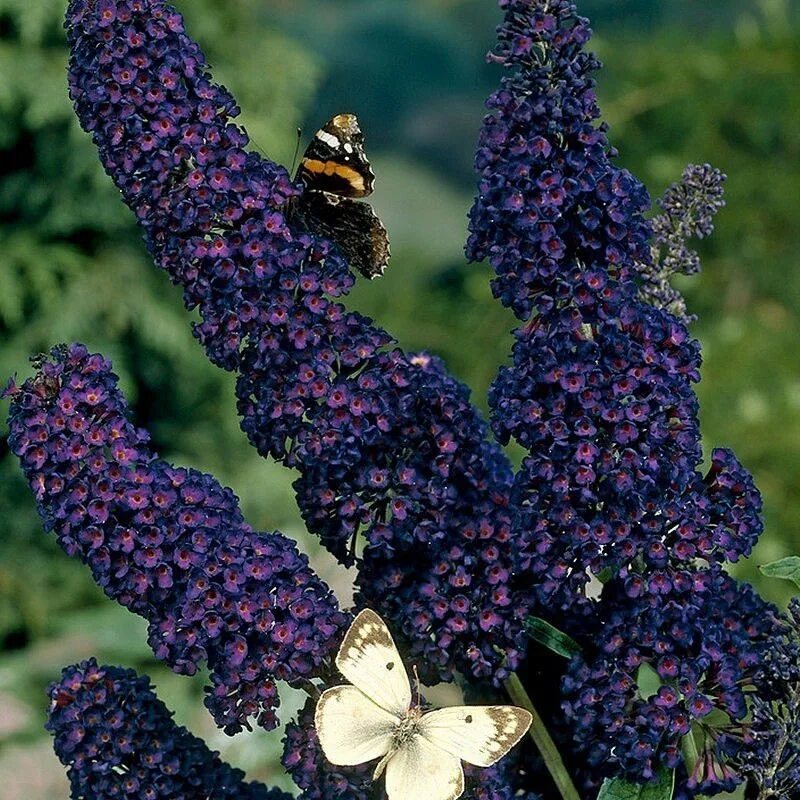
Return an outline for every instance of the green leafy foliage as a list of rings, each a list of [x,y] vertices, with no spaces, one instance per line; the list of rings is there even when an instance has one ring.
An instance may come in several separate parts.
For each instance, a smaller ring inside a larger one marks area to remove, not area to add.
[[[561,631],[547,621],[537,617],[529,617],[525,622],[525,631],[531,638],[557,654],[567,659],[581,652],[581,646],[567,634]]]
[[[619,779],[607,779],[601,787],[597,800],[671,800],[673,795],[675,778],[673,770],[662,769],[653,782],[646,784],[638,784]]]
[[[644,699],[648,699],[658,693],[659,688],[664,684],[657,671],[647,662],[643,662],[639,667],[637,671],[637,684],[640,696]]]
[[[792,581],[800,590],[800,557],[796,556],[791,556],[779,560],[759,567],[760,571],[767,577],[776,578]]]

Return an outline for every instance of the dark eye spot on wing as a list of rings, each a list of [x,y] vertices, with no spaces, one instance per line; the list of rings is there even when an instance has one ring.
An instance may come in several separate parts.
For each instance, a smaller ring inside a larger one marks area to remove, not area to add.
[[[473,722],[473,718],[472,715],[467,715],[464,722],[468,724]]]
[[[390,671],[394,668],[395,664],[394,662],[388,662],[386,665],[386,669]]]

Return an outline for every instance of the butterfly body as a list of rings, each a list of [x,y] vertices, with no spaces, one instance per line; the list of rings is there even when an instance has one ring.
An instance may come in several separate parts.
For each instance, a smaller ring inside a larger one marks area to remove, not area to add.
[[[389,750],[383,757],[376,767],[373,776],[373,780],[378,779],[383,773],[388,763],[394,755],[407,747],[419,733],[419,722],[422,716],[422,710],[418,707],[412,707],[405,716],[400,717],[395,731],[393,735],[392,743]]]
[[[296,178],[305,185],[304,194],[292,201],[289,211],[291,216],[309,231],[333,241],[352,266],[371,279],[383,274],[389,259],[389,242],[386,230],[370,205],[361,201],[373,192],[375,177],[365,151],[363,136],[355,114],[340,114],[335,116],[318,131],[307,148],[298,168]]]
[[[464,777],[461,761],[484,767],[490,766],[507,754],[526,732],[532,721],[528,711],[510,706],[461,706],[426,712],[419,705],[413,705],[409,678],[390,633],[381,618],[369,609],[360,613],[345,636],[336,660],[337,667],[352,684],[334,687],[325,691],[318,702],[314,721],[323,751],[331,763],[344,766],[357,765],[380,758],[372,778],[377,779],[385,772],[388,800],[455,800],[464,792]]]

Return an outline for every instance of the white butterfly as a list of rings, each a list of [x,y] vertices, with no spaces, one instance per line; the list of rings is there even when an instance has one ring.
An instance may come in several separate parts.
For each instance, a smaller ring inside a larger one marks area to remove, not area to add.
[[[456,800],[464,791],[464,778],[461,760],[480,767],[491,766],[508,753],[526,733],[532,722],[531,713],[513,706],[463,706],[446,708],[426,713],[413,705],[409,678],[387,626],[375,612],[368,609],[359,614],[346,634],[336,659],[337,668],[352,684],[327,689],[318,700],[315,723],[322,750],[330,763],[342,766],[357,765],[380,758],[372,779],[377,779],[385,770],[387,794],[390,800]]]

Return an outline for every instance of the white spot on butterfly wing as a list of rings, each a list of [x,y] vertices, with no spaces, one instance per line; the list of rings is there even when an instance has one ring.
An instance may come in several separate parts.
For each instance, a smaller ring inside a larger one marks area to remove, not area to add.
[[[334,149],[338,149],[340,146],[340,140],[334,135],[322,129],[316,133],[316,137],[325,144]]]

